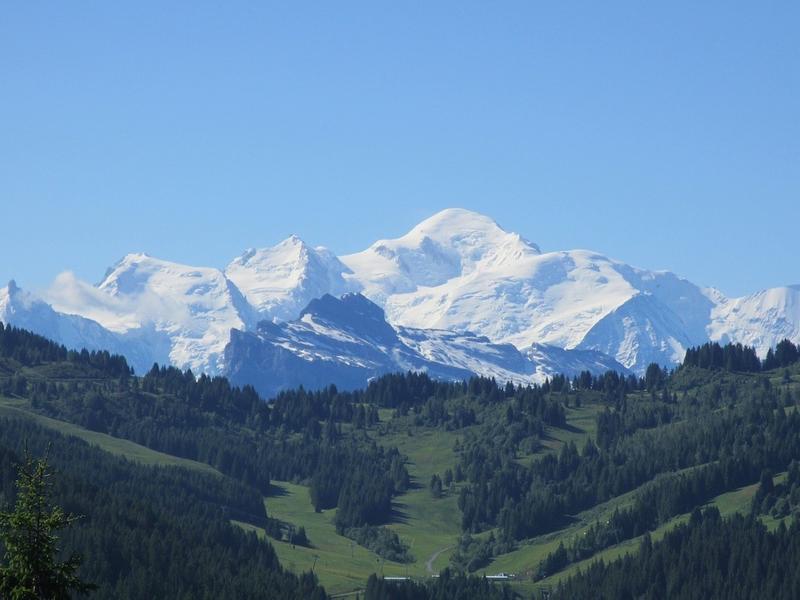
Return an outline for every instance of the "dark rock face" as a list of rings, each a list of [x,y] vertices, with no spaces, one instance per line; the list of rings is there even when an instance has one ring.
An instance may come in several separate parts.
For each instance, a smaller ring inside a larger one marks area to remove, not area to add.
[[[461,380],[479,374],[495,377],[500,382],[528,383],[556,373],[572,376],[583,370],[602,372],[607,370],[628,371],[613,359],[596,351],[565,350],[540,344],[523,353],[510,344],[494,344],[482,336],[438,330],[424,330],[391,326],[386,320],[383,310],[360,294],[349,294],[338,298],[328,295],[311,301],[297,320],[283,323],[263,321],[251,333],[233,330],[224,354],[224,369],[227,376],[237,385],[251,384],[267,399],[283,390],[302,386],[308,389],[319,389],[334,383],[341,390],[363,388],[371,378],[392,372],[423,371],[438,379]]]
[[[364,387],[371,378],[391,372],[406,371],[425,371],[436,378],[463,379],[472,375],[471,371],[430,361],[402,343],[394,329],[386,322],[382,309],[359,294],[348,294],[339,299],[326,295],[311,302],[296,321],[278,324],[264,321],[252,332],[232,331],[224,356],[226,374],[235,384],[252,384],[264,397],[271,397],[281,390],[302,386],[308,389],[317,389],[333,384],[344,390]]]

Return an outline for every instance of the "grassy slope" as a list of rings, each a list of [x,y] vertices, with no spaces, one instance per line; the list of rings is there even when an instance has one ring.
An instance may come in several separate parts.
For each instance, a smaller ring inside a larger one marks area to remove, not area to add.
[[[127,440],[116,438],[106,434],[88,430],[76,425],[54,419],[31,412],[29,403],[25,400],[15,399],[0,396],[0,417],[19,418],[32,420],[38,424],[58,431],[64,434],[80,438],[112,454],[122,456],[142,464],[165,466],[177,466],[213,474],[219,475],[218,471],[206,464],[170,455],[156,451]]]
[[[460,535],[460,512],[457,505],[458,489],[457,484],[440,499],[433,499],[427,486],[433,473],[442,475],[447,468],[453,468],[457,460],[453,445],[465,434],[465,430],[455,432],[439,431],[416,427],[408,427],[377,437],[378,442],[387,447],[395,447],[409,458],[408,468],[413,480],[412,489],[395,499],[396,519],[388,526],[410,545],[415,561],[407,565],[384,562],[373,553],[357,545],[351,546],[350,540],[338,535],[333,524],[335,510],[316,514],[311,505],[306,487],[287,483],[277,483],[279,493],[266,499],[268,513],[272,516],[305,527],[314,548],[293,547],[285,542],[273,542],[282,563],[291,569],[299,571],[311,569],[317,556],[315,571],[323,584],[334,594],[359,588],[371,573],[383,571],[385,575],[406,575],[422,578],[430,576],[426,564],[435,555],[430,567],[436,572],[446,567]],[[580,446],[594,431],[595,415],[602,408],[594,403],[577,409],[568,409],[569,430],[552,429],[541,452],[557,451],[565,442],[574,441]],[[490,567],[487,572],[523,570],[508,567],[516,562],[525,563],[557,546],[562,536],[560,531],[553,539],[542,540],[543,545],[533,547],[535,554],[515,553],[503,557]],[[586,513],[585,519],[589,522],[627,501],[628,495]],[[385,411],[380,415],[383,422],[391,419],[391,411]],[[574,535],[571,527],[568,535]]]
[[[566,416],[569,430],[551,429],[548,436],[543,441],[544,448],[558,451],[564,443],[573,442],[581,449],[587,438],[596,436],[596,417],[606,407],[598,403],[588,403],[578,408],[566,408]]]
[[[384,561],[370,551],[337,534],[334,527],[335,509],[316,513],[310,501],[307,487],[286,482],[274,482],[274,492],[266,500],[267,511],[269,515],[304,527],[313,548],[306,548],[279,541],[271,540],[283,565],[295,572],[314,570],[321,582],[332,593],[348,591],[363,587],[369,574],[382,571],[388,575],[405,575],[405,566]]]
[[[429,490],[430,478],[435,474],[442,476],[446,469],[453,468],[456,462],[456,455],[452,447],[464,432],[436,432],[428,430],[414,430],[413,435],[395,434],[382,437],[379,441],[385,446],[395,447],[409,457],[408,470],[412,477],[413,488],[397,498],[398,520],[389,526],[411,545],[416,562],[411,565],[410,574],[422,576],[429,575],[425,564],[434,554],[440,553],[431,566],[436,573],[447,565],[454,546],[461,532],[460,512],[457,505],[458,487],[454,484],[450,491],[446,491],[442,498],[434,499]]]
[[[643,536],[640,536],[606,549],[592,557],[570,566],[564,570],[536,584],[522,584],[525,588],[530,589],[545,588],[557,584],[560,580],[573,574],[579,569],[584,569],[592,563],[601,559],[608,562],[627,554],[637,552]],[[737,513],[743,514],[749,512],[752,498],[757,490],[759,484],[755,483],[720,495],[714,498],[709,504],[717,507],[723,516],[727,516]],[[679,525],[688,521],[690,514],[684,514],[675,517],[651,533],[651,540],[657,541],[663,538],[665,534]],[[769,528],[777,527],[779,522],[771,517],[761,518]],[[784,480],[787,474],[783,473],[773,478],[776,484]]]
[[[544,559],[549,553],[557,549],[560,543],[567,545],[575,538],[581,535],[592,526],[595,522],[609,519],[615,510],[624,508],[632,504],[637,493],[651,482],[647,482],[628,492],[574,515],[572,523],[559,530],[521,542],[520,547],[513,551],[495,558],[487,569],[487,573],[500,571],[504,572],[515,573],[521,576],[530,577],[536,570],[540,561]],[[685,468],[674,473],[687,473],[702,466],[702,465]]]
[[[460,523],[460,512],[457,505],[458,489],[457,485],[441,499],[433,500],[428,489],[428,482],[433,474],[442,475],[447,468],[451,468],[457,463],[457,455],[453,450],[456,440],[462,437],[467,431],[447,432],[413,429],[413,435],[401,433],[384,436],[378,440],[384,445],[395,447],[409,458],[409,471],[420,486],[398,498],[398,506],[406,518],[400,522],[390,525],[402,537],[413,543],[414,553],[417,560],[409,574],[428,575],[425,562],[438,551],[447,548],[431,564],[436,573],[447,566],[461,532]],[[569,429],[552,429],[540,453],[556,451],[565,443],[573,441],[580,447],[587,437],[595,433],[595,417],[600,407],[594,403],[577,409],[567,409]],[[508,570],[499,565],[493,565],[489,573]],[[524,462],[532,460],[536,454],[519,459]]]
[[[283,482],[276,482],[277,494],[266,498],[268,515],[305,527],[313,548],[292,547],[289,543],[273,541],[274,545],[283,564],[296,571],[309,570],[314,564],[314,556],[318,557],[315,570],[322,584],[333,593],[348,591],[362,587],[370,573],[382,571],[386,575],[428,577],[426,565],[429,558],[441,549],[453,547],[460,533],[460,513],[457,507],[457,492],[453,491],[437,501],[431,497],[427,484],[434,472],[441,474],[455,463],[454,442],[460,436],[449,432],[415,431],[411,437],[405,432],[386,436],[379,439],[383,445],[397,447],[411,459],[408,467],[413,479],[413,488],[397,498],[395,504],[397,515],[395,521],[389,525],[411,548],[415,561],[407,565],[384,561],[370,551],[337,534],[333,522],[336,510],[314,513],[306,487]],[[437,572],[448,564],[450,550],[441,554],[431,565]]]

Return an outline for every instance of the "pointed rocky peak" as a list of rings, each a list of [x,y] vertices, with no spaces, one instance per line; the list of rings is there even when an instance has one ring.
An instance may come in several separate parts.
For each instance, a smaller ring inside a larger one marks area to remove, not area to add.
[[[324,294],[321,298],[313,299],[301,313],[301,318],[306,315],[312,315],[334,321],[350,321],[354,318],[384,321],[385,315],[383,310],[360,293],[350,293],[337,298],[330,294]]]
[[[226,275],[238,284],[238,280],[246,282],[245,287],[252,287],[255,280],[273,275],[278,280],[272,283],[281,285],[281,279],[289,279],[283,283],[287,286],[296,284],[308,270],[319,269],[323,267],[324,260],[319,256],[317,251],[294,234],[272,247],[260,248],[250,248],[241,255],[233,260],[225,269]]]
[[[225,275],[239,287],[253,306],[267,319],[289,320],[296,318],[309,301],[326,293],[339,294],[359,289],[357,285],[346,282],[342,275],[349,270],[333,253],[323,247],[313,248],[295,234],[274,246],[260,249],[250,249],[232,261],[225,270]]]
[[[252,267],[257,268],[267,263],[296,263],[306,258],[311,249],[299,236],[292,234],[287,238],[274,246],[265,248],[249,248],[239,256],[232,261],[226,270],[230,271],[236,267]]]
[[[0,317],[5,313],[19,309],[27,310],[35,304],[39,304],[44,305],[45,303],[19,287],[12,278],[8,284],[0,289]]]
[[[300,320],[307,323],[319,323],[331,328],[354,333],[359,336],[392,343],[396,338],[396,331],[387,323],[383,310],[360,293],[350,293],[338,298],[328,294],[311,301],[301,314]]]
[[[16,289],[16,285],[12,279],[8,284],[0,289],[0,318],[7,309],[8,304],[13,296]]]

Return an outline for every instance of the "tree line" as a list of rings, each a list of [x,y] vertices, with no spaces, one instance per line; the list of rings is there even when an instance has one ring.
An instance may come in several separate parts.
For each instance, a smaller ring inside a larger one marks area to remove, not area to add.
[[[774,349],[770,347],[764,360],[760,360],[754,348],[738,343],[729,343],[723,346],[716,342],[709,342],[697,347],[687,349],[682,365],[684,367],[691,366],[704,369],[724,369],[730,371],[753,372],[767,371],[792,365],[800,361],[800,347],[785,339],[778,343]]]

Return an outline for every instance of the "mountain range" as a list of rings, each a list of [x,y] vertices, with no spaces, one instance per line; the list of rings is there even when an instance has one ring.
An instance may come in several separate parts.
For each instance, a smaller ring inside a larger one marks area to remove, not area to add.
[[[281,322],[261,321],[253,331],[232,330],[231,339],[225,350],[226,373],[235,384],[253,384],[262,395],[271,397],[281,390],[301,387],[320,388],[333,382],[341,389],[357,389],[374,377],[393,372],[423,371],[435,378],[457,380],[479,374],[519,384],[543,381],[547,376],[561,372],[572,377],[582,371],[602,372],[613,370],[625,373],[626,369],[616,361],[597,351],[566,350],[537,343],[523,352],[511,344],[494,344],[486,337],[443,330],[417,329],[389,325],[382,309],[359,293],[350,293],[337,298],[328,294],[311,301],[296,320]]]
[[[686,348],[711,340],[752,344],[761,355],[783,338],[800,341],[800,286],[777,287],[740,298],[728,298],[716,289],[700,287],[668,271],[647,271],[587,250],[543,252],[536,244],[502,228],[490,218],[464,209],[447,209],[432,216],[398,239],[379,240],[362,252],[338,257],[324,247],[312,247],[294,235],[273,247],[247,250],[224,269],[188,266],[131,253],[110,268],[100,283],[92,286],[69,273],[60,274],[48,290],[37,297],[11,283],[0,291],[0,320],[39,332],[71,347],[105,348],[125,354],[140,373],[156,361],[211,374],[229,374],[239,383],[253,382],[266,394],[301,383],[320,386],[332,383],[355,387],[376,374],[399,369],[425,370],[440,377],[455,378],[475,373],[518,382],[539,381],[555,373],[618,368],[641,374],[650,362],[671,366],[682,359]]]

